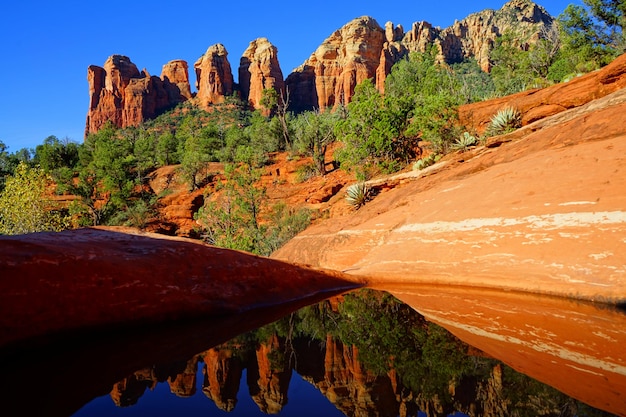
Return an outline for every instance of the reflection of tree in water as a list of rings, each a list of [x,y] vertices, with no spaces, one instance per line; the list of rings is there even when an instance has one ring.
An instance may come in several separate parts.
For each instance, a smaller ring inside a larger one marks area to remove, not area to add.
[[[508,416],[600,416],[608,414],[589,407],[553,389],[511,369],[462,342],[444,329],[427,321],[417,312],[388,294],[370,290],[361,290],[302,309],[276,322],[240,336],[224,344],[199,354],[195,359],[203,362],[203,393],[221,409],[230,411],[234,409],[243,370],[247,369],[248,393],[264,413],[277,414],[288,401],[287,392],[293,370],[317,388],[347,416],[410,416],[422,411],[431,416],[444,416],[460,411],[471,416],[495,415]],[[170,375],[168,381],[170,385],[180,379]],[[138,392],[129,391],[129,396],[136,398]],[[141,388],[149,386],[144,380]]]

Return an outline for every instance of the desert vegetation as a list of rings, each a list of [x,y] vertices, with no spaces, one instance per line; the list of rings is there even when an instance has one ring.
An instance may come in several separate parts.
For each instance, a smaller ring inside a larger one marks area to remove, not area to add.
[[[275,152],[287,152],[290,158],[310,160],[300,180],[326,175],[330,169],[344,169],[361,182],[379,173],[390,173],[409,167],[421,169],[437,161],[442,155],[475,146],[482,138],[458,123],[457,109],[460,105],[569,80],[577,75],[600,68],[625,51],[626,43],[624,32],[626,8],[623,2],[586,0],[582,6],[570,5],[533,44],[512,34],[500,37],[491,55],[491,72],[483,72],[474,59],[448,64],[438,62],[435,50],[410,54],[396,64],[387,78],[383,95],[369,79],[358,85],[350,103],[331,111],[290,112],[288,92],[265,91],[261,109],[254,110],[234,96],[208,112],[185,103],[138,127],[119,129],[109,125],[87,137],[82,144],[50,136],[34,149],[21,149],[12,153],[0,142],[0,233],[10,234],[93,225],[124,225],[143,227],[156,217],[162,195],[155,195],[147,185],[148,175],[163,166],[176,165],[178,174],[190,191],[205,190],[204,206],[196,213],[198,236],[216,245],[267,254],[307,226],[312,213],[292,207],[270,205],[258,179]],[[498,135],[520,126],[520,115],[515,109],[507,108],[494,116],[486,135]],[[358,209],[369,197],[359,188],[349,189],[356,194],[346,201]],[[71,196],[63,206],[48,198],[52,190],[59,195]],[[16,214],[27,214],[25,207],[29,207],[29,225],[22,225]],[[225,170],[217,173],[209,168],[212,162],[224,163]],[[329,169],[329,150],[334,144],[337,148]],[[43,203],[34,205],[27,202],[34,199]]]

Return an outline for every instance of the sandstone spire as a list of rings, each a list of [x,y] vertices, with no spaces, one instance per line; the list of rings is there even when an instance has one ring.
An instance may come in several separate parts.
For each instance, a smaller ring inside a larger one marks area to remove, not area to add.
[[[226,95],[232,95],[234,86],[234,82],[230,64],[227,58],[228,54],[223,44],[216,44],[209,47],[204,55],[197,60],[194,65],[196,76],[196,84],[197,92],[196,99],[199,106],[207,110],[211,104],[222,103]]]
[[[239,72],[239,83],[242,95],[255,108],[261,108],[262,90],[274,88],[280,95],[284,90],[285,86],[282,72],[278,61],[277,52],[277,48],[269,42],[268,38],[259,38],[249,43],[248,47],[244,52],[240,61]]]
[[[105,123],[110,122],[115,126],[120,127],[137,126],[145,120],[153,118],[180,102],[190,98],[191,94],[189,90],[188,79],[185,87],[183,72],[187,64],[183,61],[177,61],[172,67],[179,66],[174,84],[168,79],[151,76],[145,69],[140,72],[127,56],[119,55],[113,55],[108,58],[103,67],[92,65],[88,67],[88,77],[90,101],[86,122],[85,135],[99,131]],[[168,72],[172,74],[173,69]]]

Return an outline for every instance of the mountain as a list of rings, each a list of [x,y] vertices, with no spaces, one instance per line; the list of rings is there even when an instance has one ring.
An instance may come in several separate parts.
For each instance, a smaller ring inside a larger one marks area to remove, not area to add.
[[[491,70],[490,54],[498,37],[513,32],[523,48],[539,39],[542,28],[552,23],[553,19],[544,8],[528,0],[511,0],[498,10],[486,10],[473,14],[443,30],[424,21],[414,23],[409,31],[388,21],[383,27],[372,17],[364,16],[352,20],[329,36],[304,63],[284,79],[277,55],[277,48],[264,38],[253,40],[241,58],[238,70],[239,84],[235,84],[227,51],[222,44],[212,45],[194,64],[197,93],[191,94],[187,62],[179,60],[165,64],[160,77],[152,76],[145,70],[139,71],[127,56],[112,55],[102,67],[91,65],[88,69],[90,99],[85,135],[96,132],[108,121],[119,127],[135,126],[164,112],[181,102],[186,101],[207,110],[213,104],[224,102],[225,97],[235,92],[255,108],[259,108],[262,90],[272,88],[280,93],[288,89],[291,109],[297,111],[332,108],[342,103],[350,102],[355,86],[366,79],[372,78],[380,91],[384,90],[384,81],[394,64],[411,52],[424,52],[434,46],[440,62],[453,63],[474,57],[485,72]]]

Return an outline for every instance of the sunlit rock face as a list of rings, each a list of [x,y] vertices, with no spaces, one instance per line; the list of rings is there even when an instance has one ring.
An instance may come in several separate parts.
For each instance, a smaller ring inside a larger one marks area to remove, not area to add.
[[[210,105],[224,102],[226,96],[233,94],[234,86],[234,80],[230,64],[227,57],[228,53],[223,44],[216,44],[209,47],[203,56],[202,56],[195,62],[194,67],[196,75],[196,80],[197,94],[194,102],[200,107],[204,109],[209,109]]]
[[[244,52],[240,60],[239,73],[239,86],[242,97],[247,97],[248,102],[254,109],[262,109],[261,99],[263,95],[263,91],[269,89],[274,89],[279,95],[284,97],[285,92],[285,88],[283,76],[278,59],[278,49],[265,38],[259,38],[249,43],[248,47]]]
[[[540,6],[528,0],[514,0],[507,3],[499,10],[486,10],[473,14],[445,29],[438,28],[425,21],[415,22],[406,33],[401,25],[396,26],[391,22],[387,22],[383,29],[374,18],[366,16],[352,20],[328,37],[307,60],[287,77],[286,83],[291,95],[293,108],[300,110],[313,108],[332,109],[350,102],[356,85],[367,79],[372,79],[379,91],[384,92],[384,82],[393,65],[412,52],[425,52],[434,47],[439,62],[452,64],[473,57],[484,71],[491,71],[490,57],[497,38],[506,33],[515,34],[515,38],[520,40],[519,48],[526,48],[540,38],[541,31],[553,23],[553,18]]]
[[[385,35],[383,30],[373,18],[365,16],[353,20],[329,36],[305,62],[291,73],[286,81],[287,87],[292,94],[293,107],[298,109],[310,107],[322,110],[335,108],[340,105],[346,105],[354,93],[354,88],[364,80],[375,76],[381,54]]]
[[[537,118],[548,97],[550,105],[570,109],[536,121],[508,135],[491,138],[486,145],[464,154],[451,154],[423,173],[416,171],[370,183],[382,191],[372,201],[356,212],[315,225],[297,236],[274,254],[275,258],[343,271],[368,278],[370,282],[422,282],[476,286],[552,294],[583,299],[617,302],[626,300],[626,251],[621,250],[626,240],[626,176],[622,175],[626,165],[626,125],[622,122],[626,113],[625,56],[598,73],[531,94],[525,93],[462,109],[462,118],[479,127],[490,113],[503,106],[519,104],[523,120],[534,113]]]
[[[123,127],[136,126],[146,120],[151,119],[177,104],[188,99],[191,95],[188,83],[185,79],[186,63],[178,61],[166,65],[162,78],[152,76],[145,70],[140,72],[127,56],[113,55],[108,58],[103,67],[92,65],[88,67],[88,77],[90,102],[86,122],[85,135],[99,131],[108,121],[117,127]]]

